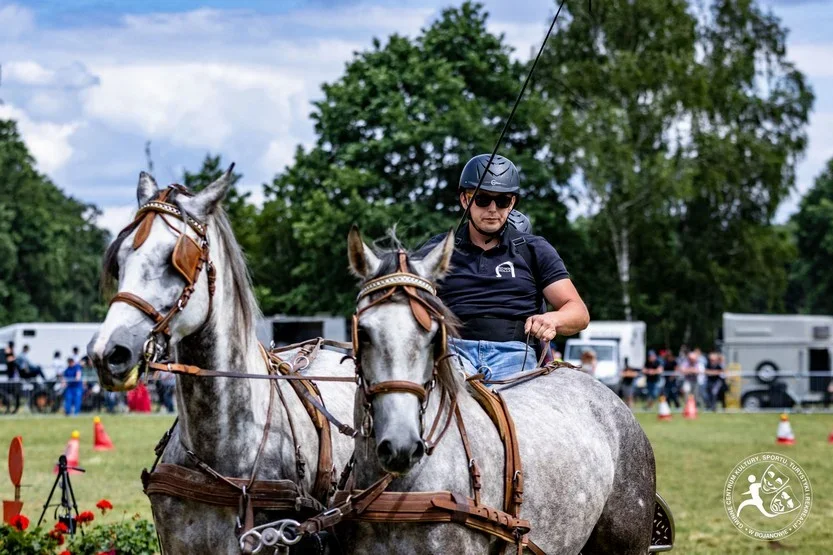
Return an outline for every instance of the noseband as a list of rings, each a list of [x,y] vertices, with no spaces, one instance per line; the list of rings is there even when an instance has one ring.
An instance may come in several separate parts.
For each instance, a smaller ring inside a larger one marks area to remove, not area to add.
[[[444,316],[428,302],[419,296],[417,290],[422,290],[435,297],[436,289],[430,281],[408,271],[407,253],[401,249],[398,253],[398,271],[369,281],[361,289],[357,297],[357,302],[377,292],[384,291],[382,295],[356,311],[352,318],[352,342],[358,384],[364,395],[364,419],[362,425],[362,433],[367,437],[372,435],[372,416],[373,412],[371,401],[375,396],[390,393],[408,393],[416,396],[420,403],[420,433],[424,436],[424,416],[431,393],[436,385],[439,364],[450,356],[447,352],[447,332]],[[369,384],[364,375],[361,363],[361,345],[359,339],[359,319],[362,313],[375,306],[390,301],[397,290],[401,290],[407,296],[411,313],[423,329],[430,332],[432,320],[436,320],[439,326],[438,335],[434,340],[436,345],[432,375],[430,380],[423,384],[402,380],[392,380]],[[429,455],[449,426],[456,404],[456,396],[443,389],[440,406],[435,419],[427,437],[422,437]],[[438,430],[439,424],[444,408],[450,401],[445,424]],[[439,431],[439,435],[433,438],[435,431]]]
[[[196,283],[203,268],[207,269],[210,315],[215,286],[215,269],[209,258],[209,245],[207,233],[207,224],[197,220],[187,213],[181,205],[171,204],[168,200],[173,192],[191,196],[183,186],[174,184],[162,192],[158,199],[147,202],[138,211],[133,221],[125,229],[136,229],[132,246],[134,250],[139,248],[149,236],[154,220],[158,216],[178,237],[172,256],[171,263],[186,282],[182,292],[170,310],[164,315],[154,308],[149,302],[130,292],[120,291],[114,295],[109,304],[122,302],[137,308],[155,323],[144,346],[144,359],[146,363],[155,361],[159,357],[157,337],[161,335],[165,338],[167,348],[170,343],[170,321],[186,307],[195,289]],[[184,223],[181,230],[168,221],[168,216],[172,216]],[[199,241],[194,241],[186,232],[189,226],[196,234]]]

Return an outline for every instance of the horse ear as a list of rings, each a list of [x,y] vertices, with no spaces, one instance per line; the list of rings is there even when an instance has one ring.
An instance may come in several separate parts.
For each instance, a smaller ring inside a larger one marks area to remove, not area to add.
[[[430,279],[435,280],[443,278],[450,268],[450,263],[455,244],[455,235],[451,229],[444,239],[425,255],[420,262],[422,268]]]
[[[373,252],[363,241],[357,226],[354,224],[351,228],[348,237],[348,256],[351,270],[358,278],[366,278],[374,274],[382,263]]]
[[[213,212],[224,198],[233,183],[233,178],[232,173],[235,165],[233,162],[226,172],[216,180],[194,196],[190,201],[192,204],[194,212],[201,216],[207,216]]]
[[[158,187],[156,182],[152,176],[143,171],[140,174],[137,189],[137,196],[138,204],[140,207],[150,201],[158,191]]]

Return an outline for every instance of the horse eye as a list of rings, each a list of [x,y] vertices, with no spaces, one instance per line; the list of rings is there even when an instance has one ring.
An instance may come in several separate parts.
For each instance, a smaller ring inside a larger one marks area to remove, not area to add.
[[[358,332],[358,338],[360,343],[367,344],[371,343],[369,334],[365,328],[359,325]]]

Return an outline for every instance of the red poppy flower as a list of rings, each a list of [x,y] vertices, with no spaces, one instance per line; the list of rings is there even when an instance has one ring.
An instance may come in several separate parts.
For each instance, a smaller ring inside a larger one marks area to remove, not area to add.
[[[64,534],[69,532],[69,527],[68,529],[67,525],[62,522],[59,522],[55,524],[54,530],[60,533]]]
[[[19,531],[23,531],[27,529],[29,525],[29,519],[23,515],[19,514],[11,518],[10,523],[11,526],[19,530]]]
[[[48,536],[56,541],[59,546],[64,544],[64,538],[63,534],[56,529],[54,529],[48,533]]]
[[[94,519],[94,514],[90,511],[85,511],[76,516],[76,521],[81,524],[93,521]]]
[[[61,552],[57,555],[72,555],[71,551],[65,550]]]
[[[105,514],[107,510],[109,510],[113,509],[113,506],[109,500],[105,499],[101,499],[95,506],[101,510],[102,510],[102,514]]]

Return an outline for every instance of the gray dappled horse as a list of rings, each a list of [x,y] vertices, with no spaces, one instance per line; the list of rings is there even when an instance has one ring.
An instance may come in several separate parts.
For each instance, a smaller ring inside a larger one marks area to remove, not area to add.
[[[524,471],[524,499],[521,517],[531,522],[530,538],[548,554],[606,553],[623,555],[648,553],[651,540],[655,500],[655,461],[650,443],[630,410],[608,387],[582,372],[562,370],[503,391],[515,421]],[[469,464],[458,432],[450,429],[431,456],[425,456],[419,398],[410,392],[399,391],[373,395],[371,402],[373,434],[357,438],[355,470],[358,490],[366,488],[387,471],[398,476],[387,489],[393,491],[448,491],[466,493],[470,492]],[[391,381],[407,381],[416,384],[431,383],[438,325],[435,317],[428,332],[416,321],[406,297],[398,293],[385,302],[372,306],[358,317],[358,330],[363,378],[368,385]],[[486,553],[501,548],[492,537],[455,524],[358,523],[352,548],[359,553]],[[502,443],[490,418],[467,392],[462,375],[454,364],[440,364],[437,384],[455,390],[474,453],[482,473],[482,504],[497,508],[503,507],[504,483],[504,459]],[[398,271],[396,251],[377,255],[363,243],[355,228],[349,236],[349,256],[352,270],[365,281]],[[448,270],[454,238],[452,234],[420,260],[409,260],[409,271],[434,282]],[[424,419],[426,430],[437,414],[440,396],[436,394],[430,397]],[[443,313],[449,328],[454,320],[436,297],[419,290],[419,295]],[[353,415],[357,426],[369,420],[359,401]],[[358,305],[359,311],[374,299],[366,297]]]
[[[216,290],[210,295],[206,270],[199,273],[186,306],[170,319],[170,346],[177,361],[213,370],[265,374],[268,368],[255,336],[255,321],[258,313],[243,256],[220,204],[231,182],[229,172],[194,197],[173,192],[166,201],[207,226],[208,256],[216,271]],[[176,390],[179,422],[161,460],[195,469],[194,459],[186,453],[186,447],[217,472],[230,477],[249,478],[264,431],[268,409],[270,382],[259,380],[178,376]],[[200,237],[175,214],[156,214],[149,227],[129,225],[111,245],[105,258],[105,271],[118,280],[118,292],[136,295],[162,315],[174,310],[187,282],[180,269],[171,262],[178,239],[183,232],[199,243]],[[235,529],[239,511],[154,493],[150,500],[164,554],[240,553]],[[136,386],[139,364],[154,322],[142,311],[127,302],[114,302],[88,348],[100,379],[107,389],[128,389]],[[318,435],[300,401],[287,382],[277,382],[286,400],[286,412],[274,397],[270,432],[257,471],[258,480],[296,479],[296,456],[286,413],[290,413],[307,467],[303,487],[309,492],[317,471]],[[326,382],[319,385],[329,410],[342,420],[350,419],[355,384]],[[342,355],[322,350],[305,373],[352,376],[353,364],[339,364]],[[161,195],[153,178],[142,172],[137,193],[140,208]],[[340,469],[347,463],[353,440],[337,433],[333,434],[334,464]],[[255,513],[256,525],[276,516]],[[134,241],[137,233],[143,234],[143,239]]]

